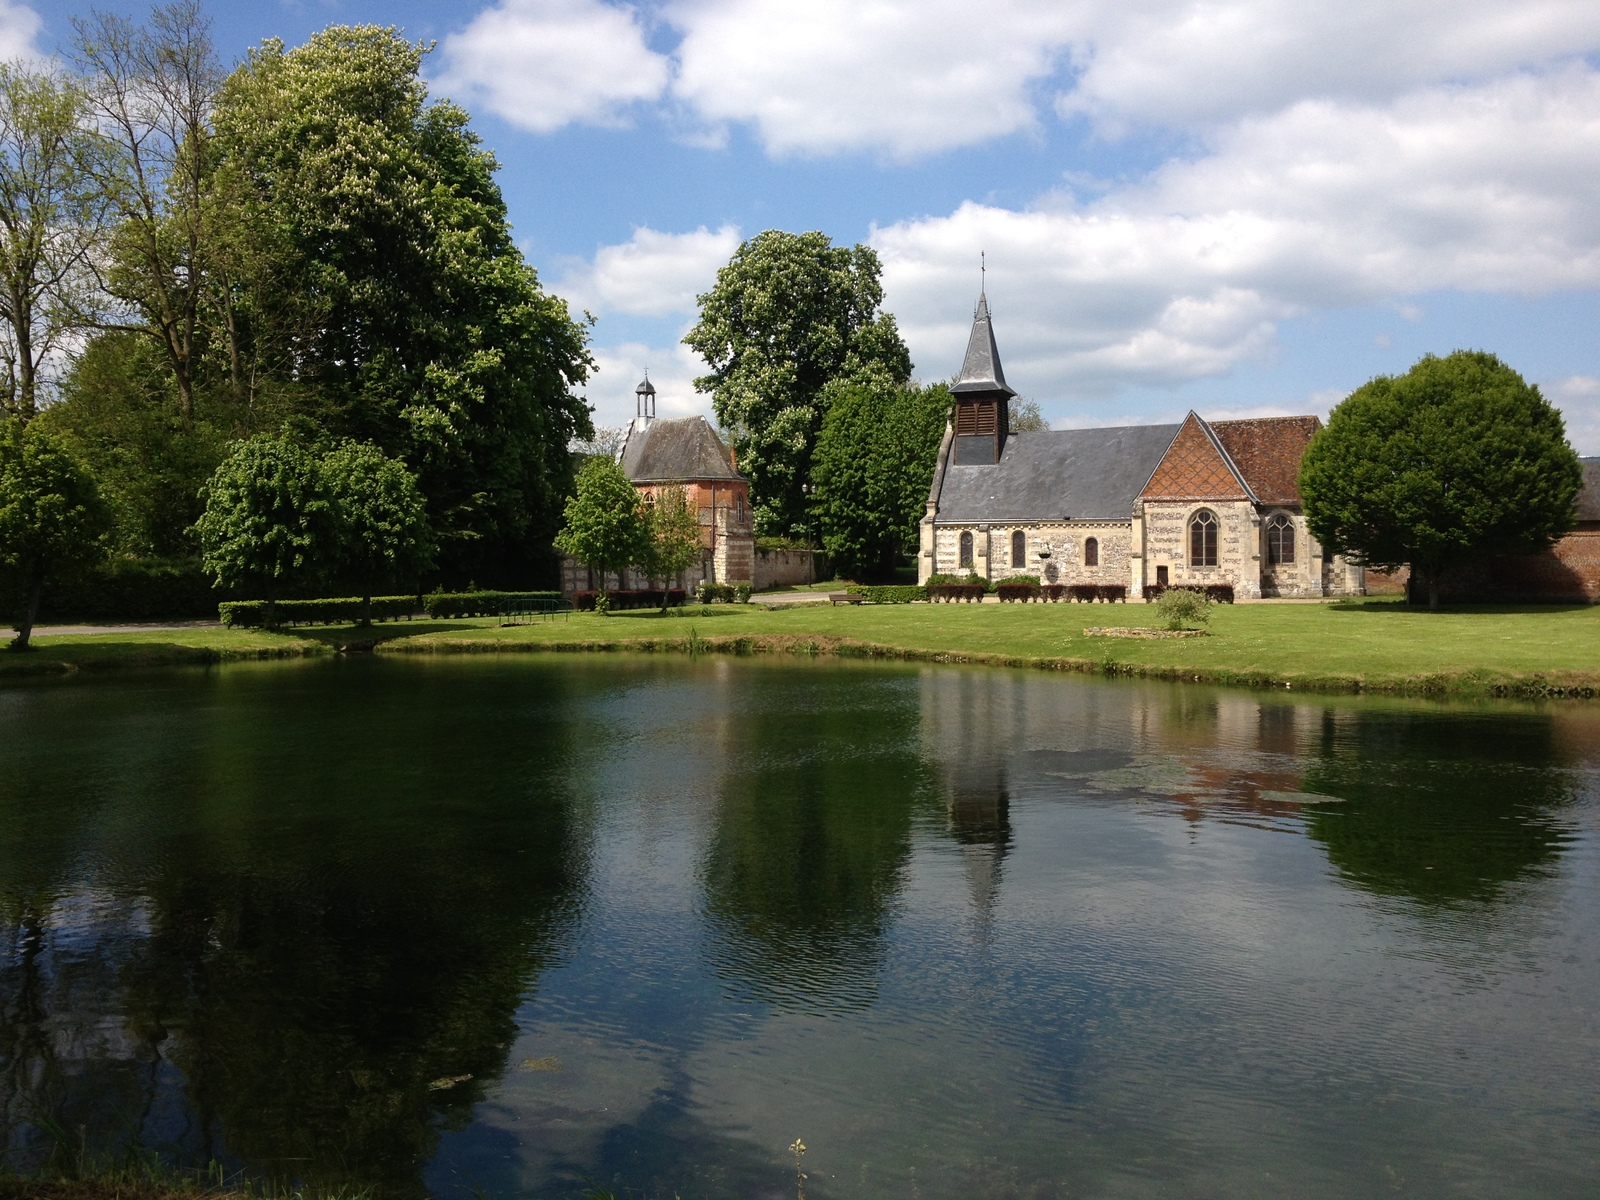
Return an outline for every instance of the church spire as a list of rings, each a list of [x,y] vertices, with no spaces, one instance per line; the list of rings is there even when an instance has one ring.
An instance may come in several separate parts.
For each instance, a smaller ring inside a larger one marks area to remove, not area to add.
[[[1006,383],[992,328],[985,291],[981,290],[965,357],[958,379],[952,390],[955,394],[972,393],[1003,393],[1007,398],[1016,394]]]

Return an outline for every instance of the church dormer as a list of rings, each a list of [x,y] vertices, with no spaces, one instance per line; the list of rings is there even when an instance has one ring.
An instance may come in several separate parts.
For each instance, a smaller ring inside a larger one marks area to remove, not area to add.
[[[956,401],[954,420],[955,443],[953,460],[956,465],[991,465],[999,462],[1009,431],[1009,401],[1016,393],[1006,384],[993,332],[985,294],[980,293],[973,326],[959,378],[952,388]]]

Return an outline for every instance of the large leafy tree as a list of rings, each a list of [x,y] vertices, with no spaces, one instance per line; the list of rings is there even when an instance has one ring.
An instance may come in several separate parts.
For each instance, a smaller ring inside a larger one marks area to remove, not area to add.
[[[11,419],[0,430],[0,574],[19,602],[18,636],[10,643],[10,650],[27,650],[45,582],[93,563],[102,553],[100,540],[109,520],[94,479],[73,457],[59,439],[42,428],[24,427],[20,420]]]
[[[598,610],[607,612],[605,573],[620,572],[647,559],[651,551],[651,533],[638,492],[617,463],[596,455],[586,459],[576,479],[576,490],[565,506],[565,525],[554,541],[558,549],[601,573]]]
[[[948,386],[896,386],[880,380],[838,382],[829,386],[827,410],[814,458],[815,508],[824,548],[837,569],[849,574],[885,574],[900,556],[914,548],[952,398]]]
[[[1375,378],[1345,398],[1309,447],[1299,476],[1309,527],[1328,552],[1349,554],[1379,569],[1411,568],[1414,593],[1425,592],[1431,608],[1438,608],[1441,582],[1465,563],[1497,555],[1536,552],[1570,528],[1583,475],[1576,454],[1566,440],[1562,417],[1532,385],[1490,353],[1459,350],[1445,357],[1425,356],[1404,376]]]
[[[433,538],[426,517],[426,505],[413,475],[400,461],[387,457],[374,445],[347,441],[323,457],[319,466],[332,511],[337,560],[343,572],[359,585],[364,602],[363,624],[371,624],[371,597],[376,585],[401,581],[412,587],[432,562]]]
[[[695,381],[697,389],[711,394],[717,421],[733,438],[741,470],[749,477],[757,532],[786,536],[806,534],[812,457],[828,404],[827,384],[839,378],[875,377],[897,384],[909,381],[912,363],[891,314],[881,312],[880,264],[874,251],[865,246],[837,247],[821,232],[794,234],[771,229],[742,244],[709,293],[700,296],[700,320],[683,340],[709,364],[711,373]]]
[[[482,148],[463,110],[445,101],[430,102],[420,72],[425,50],[385,28],[333,26],[293,51],[268,40],[223,85],[214,120],[217,175],[235,222],[253,244],[270,247],[270,271],[247,255],[234,255],[242,278],[235,291],[255,325],[255,340],[286,348],[280,368],[301,389],[302,411],[330,434],[366,440],[405,460],[419,475],[447,574],[518,575],[539,561],[572,480],[568,442],[592,433],[587,407],[573,392],[592,367],[583,326],[571,318],[564,302],[545,293],[512,241],[493,156]]]
[[[42,369],[81,325],[85,294],[91,290],[91,265],[101,232],[107,203],[94,169],[101,157],[102,141],[87,127],[87,96],[76,80],[60,72],[16,63],[0,63],[0,354],[4,360],[0,383],[0,407],[27,422],[39,407]]]
[[[322,470],[316,458],[295,440],[259,435],[240,442],[216,470],[203,491],[205,509],[195,527],[201,543],[203,566],[220,588],[260,587],[269,603],[268,624],[275,623],[275,601],[284,587],[307,582],[325,573],[337,554],[336,530]]]

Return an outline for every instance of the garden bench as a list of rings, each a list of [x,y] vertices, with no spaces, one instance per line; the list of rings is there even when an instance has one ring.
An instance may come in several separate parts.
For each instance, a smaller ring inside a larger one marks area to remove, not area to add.
[[[829,592],[828,597],[833,606],[840,603],[855,604],[861,604],[865,598],[861,596],[845,592]]]

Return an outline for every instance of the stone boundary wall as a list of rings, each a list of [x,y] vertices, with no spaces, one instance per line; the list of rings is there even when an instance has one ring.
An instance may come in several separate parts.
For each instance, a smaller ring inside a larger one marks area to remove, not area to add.
[[[799,585],[814,582],[816,567],[814,552],[807,550],[765,550],[757,546],[754,552],[752,583],[754,590],[760,591],[777,587]]]

